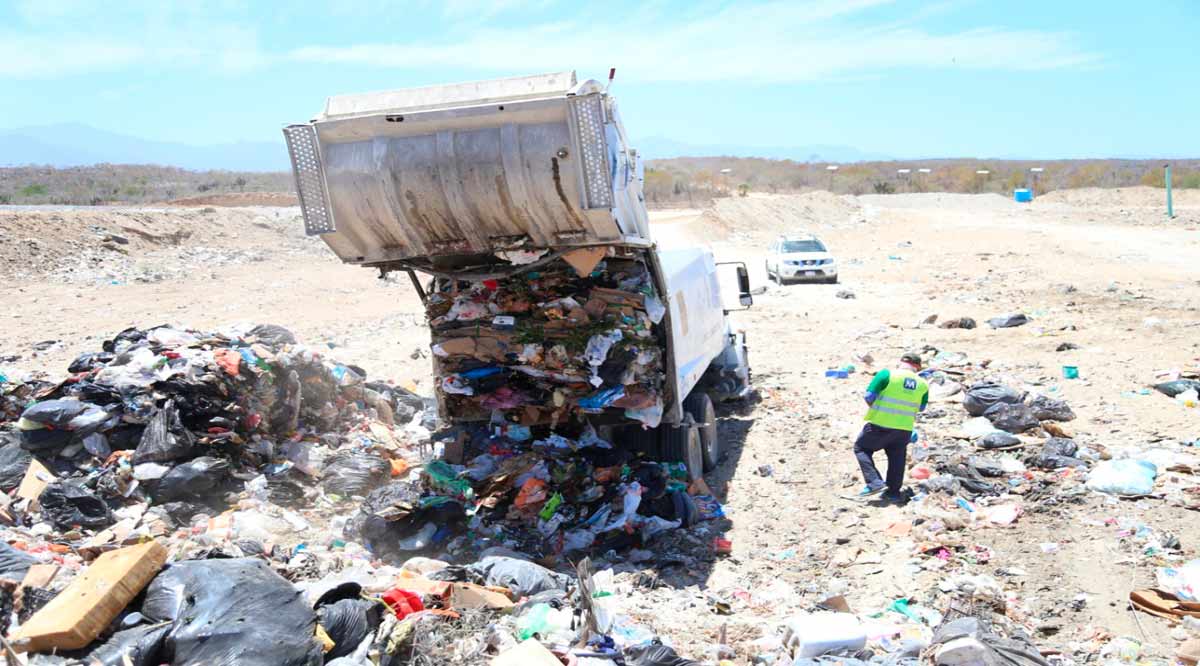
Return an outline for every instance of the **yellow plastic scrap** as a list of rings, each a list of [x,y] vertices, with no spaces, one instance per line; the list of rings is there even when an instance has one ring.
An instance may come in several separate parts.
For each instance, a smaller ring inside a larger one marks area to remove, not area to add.
[[[317,624],[315,632],[316,639],[321,643],[323,653],[328,653],[333,650],[336,644],[320,624]]]

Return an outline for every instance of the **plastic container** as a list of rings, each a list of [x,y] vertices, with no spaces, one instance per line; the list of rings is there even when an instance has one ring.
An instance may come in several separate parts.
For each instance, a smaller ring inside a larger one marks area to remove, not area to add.
[[[1014,201],[1020,203],[1030,203],[1033,199],[1033,193],[1030,189],[1022,188],[1016,188],[1013,193]]]
[[[786,641],[794,650],[793,654],[798,658],[816,657],[831,652],[843,650],[861,650],[866,644],[866,634],[864,628],[855,615],[847,613],[814,613],[809,615],[796,617],[786,623],[787,636]]]
[[[1077,366],[1066,366],[1066,365],[1062,367],[1062,374],[1065,379],[1079,379],[1079,371]]]

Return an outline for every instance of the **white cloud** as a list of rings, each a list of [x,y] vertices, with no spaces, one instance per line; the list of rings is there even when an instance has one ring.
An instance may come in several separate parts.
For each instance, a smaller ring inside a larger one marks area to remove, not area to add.
[[[1069,34],[987,27],[957,32],[934,33],[902,24],[869,25],[855,15],[889,0],[826,0],[805,3],[787,2],[726,6],[702,16],[680,17],[655,6],[624,15],[619,23],[594,19],[534,25],[518,29],[476,29],[458,38],[407,43],[372,43],[342,46],[308,46],[287,53],[289,59],[304,62],[415,69],[441,66],[497,72],[532,72],[573,67],[585,72],[600,72],[615,65],[621,78],[646,81],[742,81],[760,83],[780,83],[845,77],[901,67],[1012,70],[1056,69],[1095,63],[1099,56],[1080,49]]]
[[[575,13],[578,18],[556,21],[537,17],[554,0],[447,0],[439,7],[454,23],[440,36],[407,42],[311,45],[280,51],[264,51],[253,26],[235,11],[222,20],[172,2],[144,12],[131,31],[97,30],[74,34],[53,30],[54,17],[70,14],[78,26],[89,10],[67,0],[23,4],[25,19],[43,30],[0,33],[0,78],[44,78],[137,66],[153,68],[194,67],[241,73],[281,62],[346,65],[414,70],[441,67],[501,74],[517,74],[571,68],[598,75],[615,65],[620,79],[639,81],[738,81],[762,84],[876,76],[895,68],[924,68],[1015,71],[1079,67],[1099,62],[1099,55],[1082,49],[1071,34],[984,26],[968,30],[935,32],[921,27],[923,14],[897,22],[880,22],[870,11],[894,0],[832,0],[719,4],[701,2],[681,9],[650,2],[630,9]],[[510,24],[517,11],[532,18],[520,27],[497,27],[485,18],[504,14]],[[92,20],[103,21],[106,16],[92,4]]]

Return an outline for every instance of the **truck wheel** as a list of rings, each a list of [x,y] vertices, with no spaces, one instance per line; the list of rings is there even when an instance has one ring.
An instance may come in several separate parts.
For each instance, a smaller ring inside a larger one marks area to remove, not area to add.
[[[711,398],[707,393],[695,391],[684,402],[684,409],[694,418],[697,423],[706,424],[698,428],[699,431],[704,472],[712,472],[720,462],[721,453],[714,405]]]
[[[667,462],[681,462],[686,465],[689,480],[694,480],[702,477],[704,465],[699,429],[695,427],[675,427],[665,426],[662,430],[663,460]]]

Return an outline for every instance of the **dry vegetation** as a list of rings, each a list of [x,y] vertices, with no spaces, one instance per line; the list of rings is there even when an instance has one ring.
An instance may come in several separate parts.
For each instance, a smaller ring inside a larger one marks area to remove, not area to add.
[[[904,162],[896,161],[841,164],[836,172],[827,171],[826,164],[755,158],[701,157],[651,160],[646,171],[645,191],[648,203],[655,207],[702,206],[717,198],[753,192],[792,193],[821,189],[841,194],[860,194],[934,191],[964,193],[994,192],[1010,195],[1013,188],[1033,186],[1031,167],[1042,166],[1036,189],[1040,192],[1088,187],[1110,188],[1140,185],[1163,187],[1162,160],[1065,160],[1048,162],[950,159]],[[174,167],[102,164],[91,166],[60,169],[42,166],[0,168],[0,204],[37,205],[86,205],[159,203],[184,199],[203,201],[216,195],[267,192],[293,193],[293,176],[286,172],[191,171]],[[1200,188],[1200,160],[1175,160],[1173,184],[1178,188]],[[899,174],[899,169],[910,169],[910,174]],[[918,171],[923,167],[931,170],[926,175]],[[987,169],[987,176],[975,173]]]
[[[1088,160],[1024,161],[945,159],[905,162],[899,161],[841,164],[836,172],[827,171],[828,162],[813,163],[755,158],[701,157],[650,161],[646,174],[646,200],[656,206],[682,205],[692,207],[705,205],[715,198],[754,192],[792,193],[821,189],[843,194],[859,194],[933,191],[964,193],[992,192],[1010,195],[1013,189],[1034,186],[1032,167],[1044,168],[1038,177],[1036,190],[1040,192],[1088,187],[1111,188],[1138,185],[1164,187],[1162,160]],[[1176,160],[1172,162],[1174,188],[1200,188],[1200,160]],[[919,173],[922,168],[930,169],[930,173]],[[977,174],[981,170],[990,171],[985,175]]]
[[[242,192],[291,192],[294,188],[292,174],[284,172],[191,171],[179,168],[150,165],[124,165],[100,164],[86,167],[58,168],[43,166],[0,168],[0,204],[40,205],[45,204],[70,205],[100,205],[114,203],[149,203],[170,201],[179,198]]]

